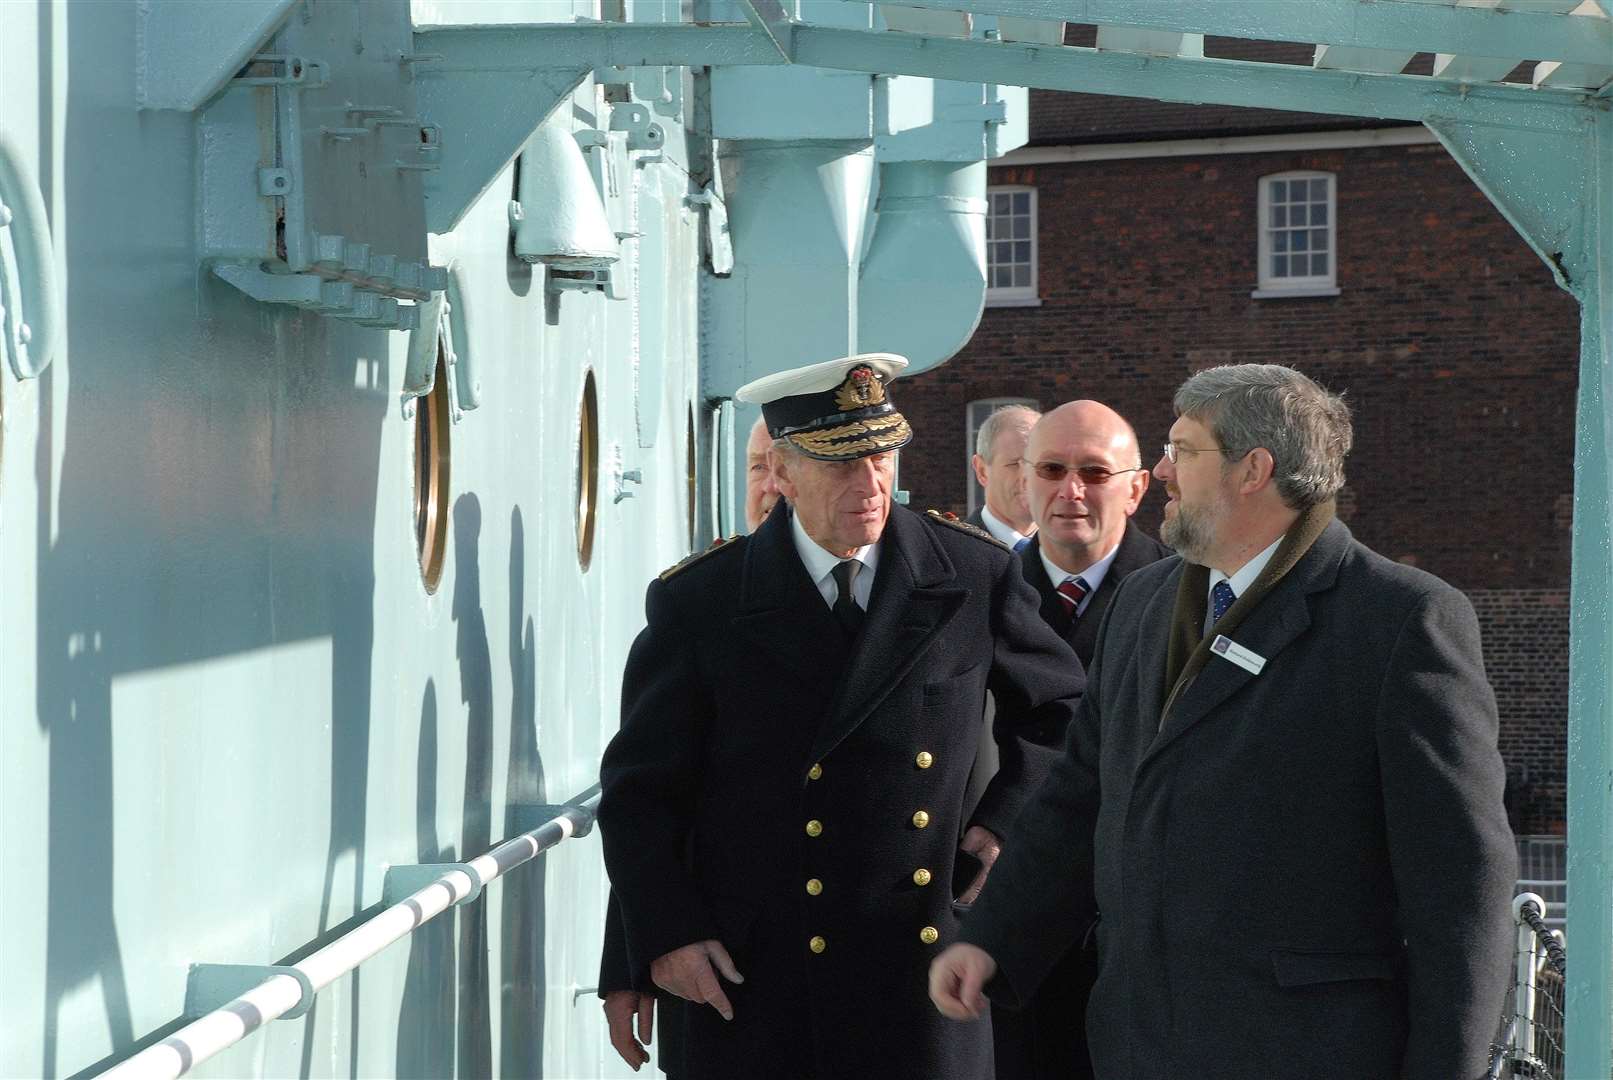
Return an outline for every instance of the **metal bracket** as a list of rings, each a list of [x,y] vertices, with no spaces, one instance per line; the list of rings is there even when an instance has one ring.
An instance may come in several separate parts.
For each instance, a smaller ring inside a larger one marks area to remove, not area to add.
[[[510,805],[512,822],[516,831],[523,833],[532,831],[561,816],[572,814],[574,824],[573,839],[584,837],[593,831],[595,816],[584,808],[573,804],[519,803]]]
[[[449,863],[400,865],[388,867],[384,877],[382,900],[383,905],[390,907],[435,882],[447,873],[457,870],[466,874],[472,883],[472,887],[465,897],[455,901],[455,905],[463,905],[474,901],[481,895],[483,883],[479,874],[468,863]]]
[[[6,132],[0,130],[0,230],[9,234],[10,257],[6,253],[7,244],[0,242],[0,353],[7,356],[16,378],[36,378],[50,363],[64,323],[62,299],[56,281],[52,236],[40,189],[28,168],[22,150]]]
[[[258,187],[260,195],[266,197],[283,196],[291,192],[291,176],[288,170],[281,168],[259,168],[258,173]]]
[[[628,150],[661,150],[664,145],[665,134],[662,126],[652,121],[650,110],[644,105],[635,102],[618,104],[611,110],[610,130],[627,132],[627,146]]]
[[[296,979],[301,989],[298,1004],[278,1018],[284,1020],[295,1019],[305,1014],[314,1002],[315,992],[307,975],[295,967],[281,965],[199,964],[190,965],[187,977],[186,994],[183,1016],[187,1019],[195,1019],[206,1015],[258,986],[271,977],[283,975]]]

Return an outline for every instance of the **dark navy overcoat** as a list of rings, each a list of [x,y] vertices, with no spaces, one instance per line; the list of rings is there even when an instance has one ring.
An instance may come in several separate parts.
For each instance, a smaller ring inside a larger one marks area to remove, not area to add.
[[[810,1077],[820,1080],[990,1080],[990,1025],[944,1021],[927,997],[928,964],[959,932],[950,886],[959,835],[975,822],[1003,835],[1050,765],[1085,684],[1079,661],[1038,615],[1036,596],[1005,547],[954,524],[896,506],[886,527],[865,624],[849,643],[795,552],[789,516],[775,512],[753,537],[733,542],[650,584],[646,626],[631,650],[623,679],[623,726],[604,754],[599,819],[614,899],[601,982],[649,990],[652,960],[690,942],[716,938],[729,949],[746,982],[726,988],[736,1014],[730,1023],[705,1006],[670,1009],[677,1059],[662,1067],[690,1080]],[[1001,768],[970,822],[961,819],[987,689],[994,693]]]

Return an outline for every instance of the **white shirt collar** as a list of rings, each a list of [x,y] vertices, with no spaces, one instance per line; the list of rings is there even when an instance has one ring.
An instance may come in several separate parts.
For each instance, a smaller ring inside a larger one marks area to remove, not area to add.
[[[1050,580],[1055,588],[1066,579],[1072,577],[1079,577],[1087,584],[1087,591],[1077,609],[1077,614],[1082,614],[1101,585],[1117,555],[1119,544],[1117,543],[1106,555],[1086,569],[1077,574],[1073,575],[1059,567],[1050,559],[1042,545],[1037,544],[1037,550]]]
[[[990,511],[989,506],[982,505],[981,516],[987,530],[994,537],[1011,548],[1015,547],[1019,542],[1025,539],[1027,534],[1023,534],[1017,531],[1011,526],[1003,522]]]
[[[1274,555],[1283,538],[1279,538],[1252,559],[1230,577],[1221,571],[1212,568],[1210,572],[1209,589],[1213,592],[1214,586],[1221,581],[1228,581],[1235,597],[1241,597],[1259,576]]]
[[[842,560],[819,545],[806,532],[793,508],[790,515],[795,548],[810,578],[828,605],[832,607],[837,595],[838,589],[831,572]],[[853,582],[853,597],[862,609],[867,610],[878,561],[881,541],[856,550],[850,557],[864,563]]]

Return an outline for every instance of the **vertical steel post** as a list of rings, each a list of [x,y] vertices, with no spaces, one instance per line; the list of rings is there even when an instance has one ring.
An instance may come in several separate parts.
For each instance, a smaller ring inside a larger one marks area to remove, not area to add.
[[[1613,639],[1613,509],[1609,497],[1609,476],[1613,469],[1608,374],[1613,362],[1613,117],[1604,109],[1595,114],[1593,135],[1595,162],[1586,197],[1584,229],[1588,257],[1575,291],[1582,305],[1581,360],[1576,440],[1567,765],[1568,799],[1568,939],[1575,947],[1575,973],[1567,979],[1566,1075],[1604,1079],[1613,1074],[1613,991],[1609,986],[1613,962],[1613,749],[1613,700],[1609,694]]]

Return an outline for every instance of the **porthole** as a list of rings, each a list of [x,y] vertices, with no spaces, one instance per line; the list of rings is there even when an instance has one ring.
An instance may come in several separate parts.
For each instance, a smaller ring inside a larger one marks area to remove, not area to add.
[[[447,546],[449,507],[450,451],[450,422],[445,345],[439,337],[433,388],[416,402],[414,450],[415,464],[414,510],[415,528],[422,579],[428,594],[436,591],[441,578]]]
[[[594,376],[591,370],[586,376],[579,412],[578,454],[576,476],[576,533],[579,565],[584,570],[588,569],[592,556],[596,521],[599,445],[597,396]]]
[[[687,519],[688,537],[688,550],[694,551],[697,541],[697,487],[698,471],[697,444],[694,409],[691,403],[688,409],[686,432]]]

